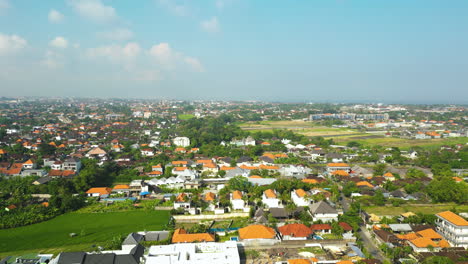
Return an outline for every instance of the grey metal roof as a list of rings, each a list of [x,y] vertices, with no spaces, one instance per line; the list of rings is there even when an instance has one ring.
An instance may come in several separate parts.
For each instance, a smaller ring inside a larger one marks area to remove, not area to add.
[[[79,264],[83,263],[84,257],[85,259],[86,253],[84,252],[63,252],[62,254],[61,252],[58,258],[57,264]]]
[[[114,260],[116,255],[113,253],[107,253],[103,254],[87,254],[83,263],[84,264],[114,264]]]
[[[137,233],[130,233],[123,242],[122,245],[135,245],[139,243],[139,242],[144,240],[144,236]]]
[[[322,201],[319,202],[315,203],[314,203],[309,206],[310,210],[311,213],[316,214],[336,214],[337,212],[338,211],[326,202]]]

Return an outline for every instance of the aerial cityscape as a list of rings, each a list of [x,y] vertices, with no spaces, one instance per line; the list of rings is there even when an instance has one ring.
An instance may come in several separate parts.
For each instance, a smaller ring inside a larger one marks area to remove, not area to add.
[[[72,0],[56,1],[0,0],[0,264],[271,264],[468,264],[468,36],[468,1],[361,1],[143,0]]]

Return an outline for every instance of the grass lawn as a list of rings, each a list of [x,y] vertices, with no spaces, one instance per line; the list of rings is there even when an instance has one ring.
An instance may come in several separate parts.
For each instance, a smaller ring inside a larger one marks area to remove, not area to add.
[[[162,230],[168,222],[169,218],[169,211],[127,211],[125,212],[99,213],[68,213],[47,221],[27,226],[10,229],[6,229],[0,230],[0,257],[23,254],[28,252],[45,253],[57,253],[64,251],[91,250],[91,245],[102,245],[113,238],[120,235],[125,236],[132,232],[148,230]],[[77,237],[69,237],[69,233],[76,233]]]
[[[193,114],[179,114],[178,117],[178,119],[182,120],[186,120],[191,119],[195,117]]]
[[[299,249],[299,252],[309,252],[317,255],[320,254],[325,254],[324,250],[322,248],[318,247],[306,247]]]
[[[429,204],[421,206],[417,205],[403,205],[399,207],[387,206],[372,206],[364,208],[367,213],[372,213],[381,216],[385,215],[392,216],[396,216],[406,212],[420,213],[429,214],[433,214],[449,210],[455,207],[457,211],[462,212],[468,212],[468,205],[444,204]]]

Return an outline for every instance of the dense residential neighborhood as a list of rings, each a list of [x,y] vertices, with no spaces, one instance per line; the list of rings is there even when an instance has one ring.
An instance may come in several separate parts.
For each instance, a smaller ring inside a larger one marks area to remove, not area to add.
[[[463,263],[467,260],[468,236],[468,172],[467,109],[461,106],[290,104],[251,102],[203,102],[132,100],[1,98],[0,104],[0,249],[1,263],[92,263],[423,263],[432,259],[440,259],[441,263]],[[48,228],[55,225],[55,221],[68,223],[48,237]],[[28,227],[36,229],[28,238]],[[22,240],[38,241],[35,246]]]

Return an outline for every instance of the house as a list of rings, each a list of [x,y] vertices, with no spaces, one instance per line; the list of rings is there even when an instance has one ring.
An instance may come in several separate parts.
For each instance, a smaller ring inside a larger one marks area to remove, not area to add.
[[[35,163],[30,159],[28,160],[27,161],[23,163],[23,169],[28,170],[37,168],[36,167],[36,163]]]
[[[262,199],[263,205],[264,203],[267,208],[275,208],[280,207],[280,202],[275,191],[271,189],[265,190],[262,196]]]
[[[307,240],[313,233],[312,229],[303,224],[287,224],[278,228],[278,230],[281,235],[283,240]]]
[[[163,173],[163,169],[161,165],[162,164],[156,164],[158,165],[153,165],[152,167],[152,171],[157,171]]]
[[[323,234],[331,234],[332,228],[333,227],[329,224],[312,224],[310,228],[314,233]]]
[[[283,166],[279,171],[282,176],[300,178],[304,178],[306,175],[311,173],[311,169],[308,168],[303,166],[294,165],[291,165],[287,166]]]
[[[45,176],[47,177],[42,177],[34,181],[32,184],[36,185],[40,185],[45,184],[52,180],[54,178],[49,177]]]
[[[198,174],[194,171],[186,167],[175,167],[172,169],[172,173],[177,176],[180,177],[184,178],[187,180],[193,180],[197,178],[198,178]]]
[[[130,186],[125,184],[122,184],[114,186],[113,190],[112,188],[112,193],[114,193],[123,194],[121,193],[128,194],[130,191]]]
[[[91,150],[85,155],[87,157],[94,158],[98,157],[101,158],[107,155],[107,152],[98,147],[96,147]]]
[[[197,233],[189,234],[183,229],[176,229],[173,234],[171,242],[174,243],[184,243],[205,242],[214,242],[216,237],[212,234],[206,233]]]
[[[190,139],[187,137],[177,137],[173,139],[174,146],[175,145],[180,147],[184,147],[184,148],[189,146],[190,144]]]
[[[275,244],[277,241],[278,243],[276,231],[272,228],[262,225],[249,225],[249,226],[242,228],[238,229],[240,239],[245,242],[251,242],[261,244]]]
[[[445,240],[438,242],[426,237],[420,237],[415,239],[407,241],[409,242],[407,243],[412,247],[415,252],[425,252],[436,251],[440,251],[441,248],[450,246],[449,245]]]
[[[63,170],[69,170],[77,172],[81,169],[82,164],[80,160],[75,158],[67,158],[63,163]]]
[[[232,205],[232,209],[235,210],[243,210],[245,206],[245,202],[243,199],[243,195],[241,191],[235,190],[230,195],[230,200]]]
[[[310,194],[309,194],[302,189],[298,189],[291,191],[291,198],[293,202],[296,206],[309,206],[311,202],[311,200],[309,197]]]
[[[443,235],[443,236],[449,243],[455,247],[461,247],[468,248],[468,221],[456,214],[450,211],[444,211],[446,212],[441,212],[437,214],[436,228],[439,233]]]
[[[50,167],[51,167],[51,170],[62,170],[63,166],[63,162],[59,161],[56,161],[52,163]]]
[[[182,208],[186,209],[190,209],[191,207],[191,203],[188,196],[184,193],[180,193],[176,198],[174,204],[174,209]]]
[[[88,264],[92,263],[107,264],[119,264],[123,263],[134,264],[139,264],[141,261],[144,254],[145,248],[141,245],[135,245],[135,246],[120,250],[112,251],[104,251],[98,254],[96,253],[74,252],[64,252],[60,253],[57,257],[49,262],[51,264]]]
[[[309,211],[313,218],[313,221],[317,221],[320,220],[324,222],[337,221],[338,219],[338,213],[336,209],[331,206],[331,205],[324,201],[319,201],[321,202],[314,203],[309,206]]]
[[[141,155],[145,157],[151,157],[155,155],[154,150],[150,148],[144,148],[146,149],[141,149]]]
[[[86,193],[88,197],[101,197],[110,195],[112,191],[112,189],[107,187],[95,187],[97,188],[92,188],[87,191]]]
[[[337,170],[341,170],[349,172],[350,170],[350,166],[346,163],[328,163],[327,166],[327,171],[328,173],[332,173],[332,172]]]
[[[148,253],[145,257],[145,264],[203,264],[207,263],[220,264],[241,264],[238,247],[236,241],[228,241],[223,243],[216,243],[212,242],[208,243],[190,243],[166,245],[150,246]]]

